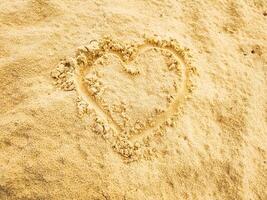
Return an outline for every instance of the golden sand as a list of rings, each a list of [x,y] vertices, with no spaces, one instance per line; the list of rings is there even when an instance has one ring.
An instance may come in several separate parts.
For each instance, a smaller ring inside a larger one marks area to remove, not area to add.
[[[215,1],[211,0],[193,1],[157,0],[145,1],[104,1],[16,0],[18,1],[0,1],[0,185],[0,199],[114,199],[131,200],[184,199],[263,200],[267,199],[267,52],[267,4],[265,0],[234,1]]]

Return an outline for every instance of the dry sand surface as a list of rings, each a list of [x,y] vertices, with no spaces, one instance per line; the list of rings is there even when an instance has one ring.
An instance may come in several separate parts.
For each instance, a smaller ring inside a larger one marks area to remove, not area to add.
[[[182,199],[267,200],[267,13],[267,0],[204,0],[200,1],[188,0],[118,0],[114,1],[98,0],[0,0],[0,200],[27,200],[72,199],[157,200]]]

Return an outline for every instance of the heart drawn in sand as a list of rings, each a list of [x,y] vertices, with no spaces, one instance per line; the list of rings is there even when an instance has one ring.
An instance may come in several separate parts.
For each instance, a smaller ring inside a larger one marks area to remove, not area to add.
[[[170,116],[174,114],[187,93],[188,71],[181,49],[171,42],[148,41],[141,44],[124,46],[110,41],[100,44],[95,48],[85,48],[79,51],[77,58],[78,67],[76,67],[75,76],[75,81],[77,90],[81,97],[89,104],[93,105],[99,115],[107,119],[108,121],[117,132],[128,134],[129,138],[133,138],[146,132],[156,126],[162,123]]]
[[[162,40],[152,37],[139,44],[127,44],[116,42],[108,38],[104,38],[89,45],[78,49],[75,58],[63,60],[59,63],[56,69],[51,72],[51,76],[55,79],[55,84],[66,91],[76,90],[78,95],[77,103],[78,113],[84,120],[85,128],[104,138],[111,146],[114,151],[120,154],[123,158],[129,162],[144,158],[149,159],[155,155],[160,144],[156,138],[164,135],[167,127],[172,127],[178,119],[183,103],[188,97],[192,90],[191,74],[196,74],[196,69],[190,65],[190,59],[186,49],[181,48],[175,40]],[[150,143],[153,137],[154,144]]]

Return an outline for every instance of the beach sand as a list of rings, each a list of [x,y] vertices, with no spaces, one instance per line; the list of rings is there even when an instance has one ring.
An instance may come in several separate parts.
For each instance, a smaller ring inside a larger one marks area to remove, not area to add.
[[[8,1],[0,0],[0,199],[29,200],[68,199],[161,200],[178,199],[267,200],[267,2],[263,0],[236,1],[232,0],[215,1],[211,0],[194,1],[190,0],[153,0],[149,1],[133,0],[126,1],[86,0],[63,1],[57,0],[20,0]]]

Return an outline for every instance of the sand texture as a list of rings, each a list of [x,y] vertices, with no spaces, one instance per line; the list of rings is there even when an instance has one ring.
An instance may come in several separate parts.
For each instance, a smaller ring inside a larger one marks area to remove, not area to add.
[[[218,200],[267,200],[267,2],[263,0],[204,0],[200,1],[186,0],[132,0],[128,1],[84,0],[65,1],[61,0],[0,0],[0,200],[66,200],[70,199],[93,200]]]

